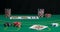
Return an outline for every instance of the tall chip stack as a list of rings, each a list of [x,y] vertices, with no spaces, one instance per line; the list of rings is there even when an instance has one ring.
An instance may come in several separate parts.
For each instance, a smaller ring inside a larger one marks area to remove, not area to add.
[[[44,17],[44,9],[38,9],[38,16],[40,17]]]
[[[11,8],[5,8],[5,17],[10,17],[11,15]]]

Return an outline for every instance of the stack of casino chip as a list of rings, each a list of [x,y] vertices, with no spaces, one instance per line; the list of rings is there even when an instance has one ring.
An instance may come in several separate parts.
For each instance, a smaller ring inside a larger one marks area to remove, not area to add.
[[[4,27],[10,27],[12,24],[8,22],[6,22],[5,24],[4,22]]]
[[[5,11],[5,15],[6,17],[10,17],[11,15],[11,9],[10,8],[6,8]]]
[[[51,17],[51,14],[50,13],[46,13],[45,16],[46,17]]]
[[[11,27],[12,26],[17,27],[21,27],[21,22],[14,22],[13,24],[8,22],[6,22],[5,24],[4,22],[4,27]]]
[[[21,23],[19,22],[15,22],[13,23],[14,27],[21,27]]]

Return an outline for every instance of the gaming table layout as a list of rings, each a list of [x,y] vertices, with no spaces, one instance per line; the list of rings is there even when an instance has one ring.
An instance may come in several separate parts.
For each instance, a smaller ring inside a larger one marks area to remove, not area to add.
[[[4,17],[4,15],[0,15],[0,32],[60,32],[60,15],[51,15],[53,16],[49,18],[43,17],[44,18],[41,17],[38,19],[33,20],[35,19],[12,19],[14,20]],[[8,27],[4,27],[3,23],[4,25],[5,22],[9,22],[12,23],[16,21],[21,22],[22,25],[21,28],[13,27],[14,26]],[[49,27],[43,30],[37,30],[29,29],[30,26],[35,25],[33,24],[45,25]],[[59,23],[59,27],[55,27],[51,26],[51,23]]]

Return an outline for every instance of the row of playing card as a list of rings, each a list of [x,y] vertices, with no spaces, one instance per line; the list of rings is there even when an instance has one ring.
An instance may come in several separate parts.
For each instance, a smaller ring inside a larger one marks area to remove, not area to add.
[[[37,16],[11,16],[10,19],[39,19],[39,17]]]

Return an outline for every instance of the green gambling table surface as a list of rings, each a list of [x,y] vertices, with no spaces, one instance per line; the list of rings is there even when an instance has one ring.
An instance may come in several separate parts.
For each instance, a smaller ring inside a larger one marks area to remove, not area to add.
[[[43,17],[38,18],[40,19],[13,19],[13,20],[5,17],[4,15],[0,15],[0,32],[60,32],[60,19],[60,15],[53,15],[49,18]],[[10,22],[12,25],[13,22],[17,22],[15,21],[21,22],[22,25],[21,28],[13,27],[14,26],[8,27],[4,27],[3,23],[4,24],[6,22]],[[28,28],[33,25],[36,24],[41,25],[45,25],[49,27],[43,30],[35,30]],[[51,23],[59,23],[59,26],[57,27],[55,27],[51,26]],[[23,16],[25,16],[24,14]],[[29,16],[31,16],[30,14]],[[17,16],[17,15],[16,14],[16,16]],[[20,16],[20,15],[19,14],[19,16]],[[35,15],[34,14],[34,16],[35,16]]]

